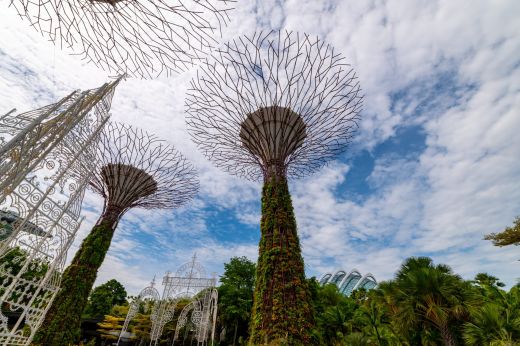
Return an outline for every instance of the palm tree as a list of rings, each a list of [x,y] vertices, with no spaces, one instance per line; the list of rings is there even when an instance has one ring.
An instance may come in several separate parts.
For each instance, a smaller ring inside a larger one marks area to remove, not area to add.
[[[492,302],[488,302],[472,313],[472,320],[464,325],[464,339],[467,345],[483,345],[487,346],[510,345],[520,345],[520,289],[514,286],[509,293],[502,290],[495,292],[496,299]]]
[[[420,338],[422,344],[430,343],[427,339],[435,338],[437,332],[444,345],[449,346],[457,345],[460,321],[465,321],[469,319],[469,310],[475,303],[473,287],[464,281],[457,275],[453,274],[450,268],[445,265],[434,265],[431,259],[426,257],[408,258],[401,267],[394,280],[380,285],[381,290],[383,291],[387,305],[396,325],[412,339]],[[431,331],[432,327],[436,331]]]
[[[345,338],[345,345],[348,346],[364,346],[371,345],[369,339],[362,333],[357,332],[349,335]]]
[[[325,340],[328,344],[334,344],[342,341],[343,337],[348,334],[352,332],[351,320],[354,313],[344,306],[339,305],[332,307],[328,308],[323,314],[319,320],[320,327],[323,331],[323,336]]]

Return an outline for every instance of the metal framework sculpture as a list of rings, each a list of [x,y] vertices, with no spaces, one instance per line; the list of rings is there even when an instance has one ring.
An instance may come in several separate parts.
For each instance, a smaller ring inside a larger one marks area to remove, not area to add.
[[[36,341],[44,345],[74,343],[80,326],[81,314],[100,267],[108,250],[119,220],[129,209],[138,207],[147,209],[166,208],[176,208],[193,198],[198,189],[198,181],[194,167],[177,151],[164,141],[158,139],[153,135],[126,125],[115,123],[108,123],[100,139],[95,171],[89,183],[90,188],[104,198],[104,206],[102,214],[93,229],[83,241],[71,264],[64,273],[64,283],[46,317],[45,327],[36,335]]]
[[[252,342],[275,341],[286,336],[297,344],[308,343],[306,320],[312,320],[310,309],[305,302],[292,301],[298,296],[306,297],[303,266],[292,206],[287,185],[287,177],[298,178],[314,172],[336,156],[349,144],[356,129],[362,102],[360,87],[354,72],[333,47],[310,35],[288,32],[260,32],[253,35],[240,37],[227,44],[204,62],[190,85],[186,100],[187,124],[193,140],[204,154],[218,166],[231,173],[248,179],[264,181],[260,250],[257,274],[254,314],[261,309],[260,318],[252,318]],[[294,318],[272,315],[282,311],[289,315],[294,312]],[[288,242],[284,248],[276,244],[277,239],[281,243]],[[279,255],[268,257],[271,251]],[[293,287],[289,293],[284,287]]]
[[[120,332],[117,344],[119,344],[123,335],[128,329],[129,325],[131,321],[137,314],[142,303],[155,303],[160,301],[160,295],[158,291],[155,287],[155,277],[150,284],[139,293],[135,300],[130,303],[128,312],[126,317],[122,328]],[[145,310],[149,310],[146,307]]]
[[[193,139],[203,153],[218,166],[231,173],[252,180],[258,180],[268,175],[274,164],[285,175],[298,178],[316,171],[328,161],[334,158],[348,145],[357,126],[362,99],[359,83],[354,72],[339,53],[319,39],[304,34],[275,32],[265,33],[260,32],[249,37],[245,36],[228,43],[201,66],[195,79],[191,81],[186,101],[187,123]]]
[[[217,42],[215,36],[229,20],[229,13],[236,0],[76,0],[11,0],[11,5],[15,7],[19,15],[28,19],[31,25],[56,44],[72,48],[75,53],[106,70],[124,73],[143,78],[151,78],[164,72],[168,74],[184,71],[204,56]]]
[[[207,345],[209,339],[213,345],[214,340],[216,321],[218,294],[216,288],[216,277],[210,278],[206,277],[205,269],[196,259],[195,254],[191,261],[184,264],[177,270],[175,276],[171,276],[169,272],[163,277],[163,293],[161,299],[154,286],[154,282],[140,293],[137,299],[132,302],[119,337],[118,344],[121,340],[121,335],[127,331],[129,323],[135,316],[139,306],[145,297],[152,299],[155,304],[150,318],[152,322],[150,337],[151,341],[150,345],[157,345],[162,334],[164,326],[173,319],[179,302],[184,299],[192,300],[180,313],[175,331],[174,342],[178,339],[180,330],[190,322],[193,326],[198,346]]]
[[[117,222],[124,214],[128,210],[135,207],[149,209],[169,209],[178,208],[190,200],[196,195],[199,185],[195,169],[192,164],[173,147],[153,135],[127,125],[112,122],[107,125],[100,141],[100,148],[98,158],[99,165],[90,183],[90,188],[104,198],[104,210],[98,224],[108,221],[112,224]]]
[[[217,313],[218,295],[217,289],[213,288],[211,289],[206,289],[201,297],[193,301],[184,307],[179,316],[174,336],[173,345],[179,338],[179,334],[182,329],[187,327],[189,320],[193,326],[194,336],[197,341],[197,345],[201,346],[208,345],[208,340],[211,340],[211,345],[214,344]]]
[[[0,171],[2,175],[0,194],[1,223],[0,230],[0,345],[29,345],[59,289],[67,251],[81,223],[80,212],[85,189],[91,177],[92,169],[87,163],[92,162],[100,132],[108,120],[113,93],[120,79],[99,88],[71,94],[54,104],[16,116],[13,110],[0,118]]]

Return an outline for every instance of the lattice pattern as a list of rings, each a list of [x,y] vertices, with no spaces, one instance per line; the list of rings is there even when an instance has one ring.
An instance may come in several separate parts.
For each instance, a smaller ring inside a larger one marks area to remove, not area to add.
[[[270,174],[274,166],[276,173],[293,177],[300,177],[315,171],[332,159],[348,145],[357,126],[362,99],[359,83],[353,70],[333,48],[319,39],[303,34],[288,32],[260,32],[250,36],[242,36],[226,44],[211,57],[206,59],[191,83],[186,100],[187,122],[192,139],[203,153],[218,166],[233,174],[256,180]]]
[[[186,324],[191,312],[191,323],[195,326],[195,337],[200,345],[206,344],[209,338],[214,339],[216,320],[218,294],[215,288],[217,278],[205,278],[205,268],[196,261],[195,254],[191,261],[184,264],[178,269],[175,276],[171,276],[168,272],[163,279],[163,293],[161,298],[155,288],[155,279],[149,287],[143,290],[130,308],[120,335],[127,331],[128,325],[135,314],[140,303],[147,297],[155,301],[154,307],[150,317],[152,324],[150,335],[151,345],[157,345],[165,325],[173,319],[178,303],[185,298],[194,299],[181,312],[177,324],[174,342],[178,337],[179,332]]]
[[[46,312],[59,288],[66,253],[81,222],[79,216],[85,189],[91,176],[90,164],[93,160],[101,129],[108,119],[111,99],[119,79],[100,88],[72,94],[53,105],[18,115],[10,113],[0,118],[0,133],[4,136],[0,148],[0,165],[3,175],[0,205],[2,218],[0,226],[4,231],[4,236],[0,238],[0,339],[1,345],[29,345]]]
[[[119,73],[127,73],[133,76],[144,78],[152,78],[162,73],[171,74],[186,70],[203,57],[217,43],[216,38],[220,35],[222,26],[229,22],[229,14],[237,0],[58,0],[11,0],[11,5],[15,7],[20,16],[28,19],[30,24],[56,44],[67,47],[71,47],[74,52],[104,69]]]
[[[190,200],[196,195],[199,185],[195,168],[176,150],[166,142],[142,130],[123,124],[111,122],[105,127],[99,144],[98,159],[98,166],[90,183],[91,189],[105,199],[104,215],[111,212],[116,212],[116,220],[128,210],[135,207],[151,209],[158,208],[176,208]]]

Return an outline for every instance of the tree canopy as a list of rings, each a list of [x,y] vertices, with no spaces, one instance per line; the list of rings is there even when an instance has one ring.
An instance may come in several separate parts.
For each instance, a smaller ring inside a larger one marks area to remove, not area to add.
[[[520,284],[506,291],[500,279],[488,273],[478,273],[473,280],[464,280],[447,265],[434,263],[429,257],[413,257],[404,261],[392,280],[382,282],[374,289],[367,291],[363,289],[356,290],[349,296],[342,295],[335,284],[320,285],[315,278],[306,279],[312,299],[312,307],[316,315],[316,326],[310,331],[312,344],[332,346],[371,345],[417,345],[436,346],[467,345],[471,346],[520,345]],[[244,345],[250,343],[249,328],[255,280],[255,264],[244,257],[233,257],[225,266],[225,271],[220,280],[218,320],[221,329],[217,333],[217,340],[223,336],[218,345]],[[140,344],[149,343],[151,322],[150,315],[153,304],[143,303],[128,329],[134,336],[134,342]],[[114,305],[99,326],[101,338],[114,340],[128,310],[128,306]],[[166,324],[159,344],[170,344],[178,319],[177,313],[172,320]],[[109,291],[108,287],[118,286],[106,283],[93,290],[89,302],[98,300],[111,301],[110,294],[100,294]],[[193,337],[188,323],[178,342],[191,342]],[[186,302],[180,302],[177,312],[181,310]]]
[[[493,243],[493,245],[502,247],[503,246],[513,245],[520,246],[520,215],[515,219],[513,227],[506,227],[505,230],[499,233],[492,233],[485,236],[484,240],[491,240]]]
[[[89,297],[87,307],[85,308],[84,315],[92,317],[98,317],[108,315],[114,306],[126,303],[127,293],[123,285],[113,278],[105,283],[93,289]]]
[[[230,344],[235,345],[238,339],[247,339],[249,332],[249,321],[252,310],[256,265],[245,257],[232,257],[229,262],[224,265],[225,269],[224,273],[220,278],[221,285],[218,289],[219,295],[219,310],[221,325],[226,329],[227,339]]]

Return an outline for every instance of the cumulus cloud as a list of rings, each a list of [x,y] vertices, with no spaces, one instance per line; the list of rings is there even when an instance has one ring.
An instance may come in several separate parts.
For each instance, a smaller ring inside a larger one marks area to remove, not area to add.
[[[511,285],[518,275],[518,261],[514,249],[496,248],[481,238],[484,234],[505,228],[520,211],[520,164],[519,110],[520,2],[400,0],[378,1],[295,0],[281,1],[261,1],[246,0],[238,2],[230,26],[224,29],[223,40],[262,29],[284,29],[302,31],[319,36],[334,46],[357,71],[365,94],[364,110],[359,132],[349,153],[311,177],[290,183],[308,275],[316,275],[342,267],[373,273],[379,280],[390,278],[406,256],[429,255],[436,261],[448,264],[468,278],[480,271],[489,271]],[[112,247],[100,272],[98,284],[115,276],[134,294],[156,274],[175,269],[195,252],[210,271],[222,272],[223,263],[234,255],[245,255],[254,260],[257,255],[257,243],[216,238],[213,220],[231,214],[235,227],[249,227],[258,230],[260,185],[239,179],[217,169],[198,152],[187,134],[184,119],[184,96],[194,70],[179,76],[146,81],[129,79],[119,86],[113,101],[112,118],[146,129],[169,141],[193,161],[200,171],[201,189],[199,197],[187,207],[173,211],[131,211],[124,219],[116,233]],[[0,99],[5,112],[15,107],[22,111],[48,104],[78,88],[93,88],[107,81],[108,75],[47,41],[18,17],[12,8],[0,12]],[[424,147],[411,155],[397,151],[380,153],[377,148],[400,136],[400,129],[418,127],[425,139]],[[352,159],[368,151],[375,164],[365,181],[369,188],[360,198],[348,192],[349,174],[359,169]],[[85,199],[85,220],[69,255],[69,259],[99,215],[100,199],[89,193]]]

